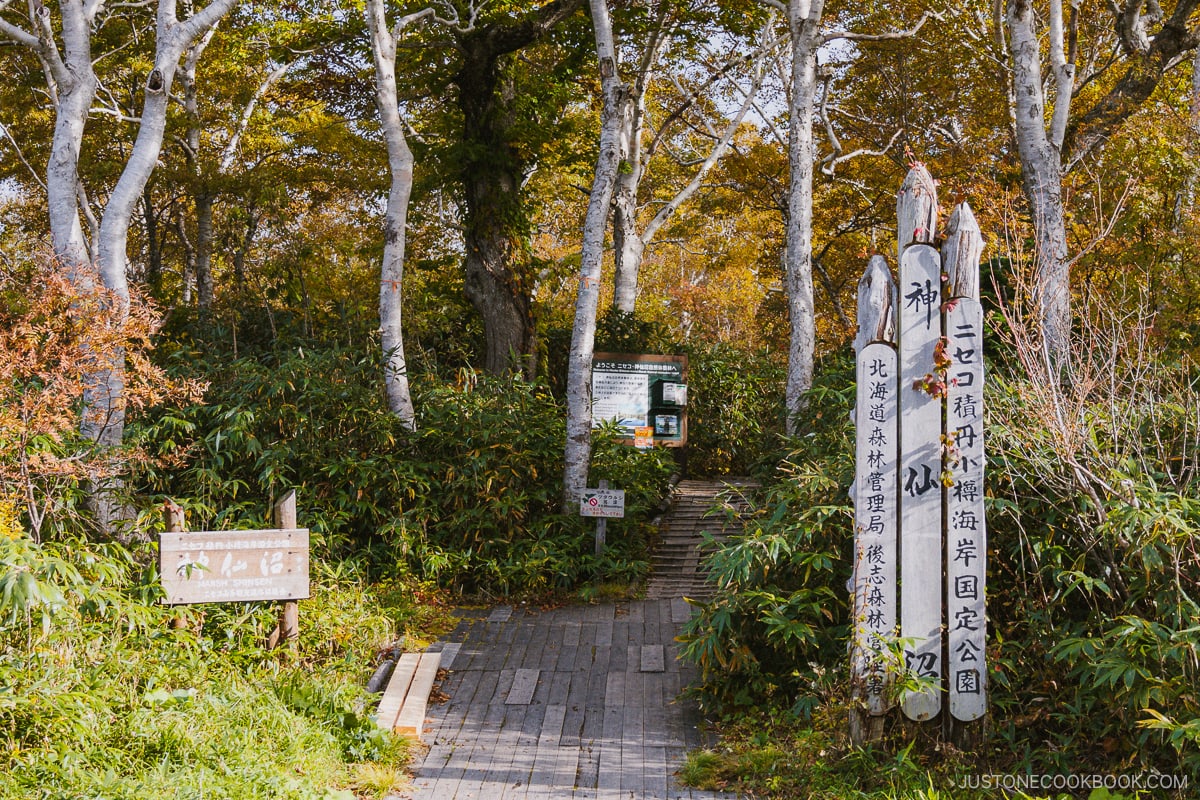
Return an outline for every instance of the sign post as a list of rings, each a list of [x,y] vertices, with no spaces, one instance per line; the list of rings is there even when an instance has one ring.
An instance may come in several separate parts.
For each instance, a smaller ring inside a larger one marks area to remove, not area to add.
[[[600,556],[606,544],[607,518],[624,518],[624,490],[609,490],[607,480],[600,480],[598,489],[585,489],[580,505],[580,516],[596,518],[595,549],[595,554]]]
[[[959,204],[949,219],[940,248],[933,245],[937,214],[935,183],[925,168],[917,164],[906,179],[898,202],[900,278],[896,286],[882,256],[873,257],[860,284],[856,422],[855,543],[851,685],[854,700],[849,732],[857,745],[880,737],[888,690],[898,672],[924,679],[919,691],[910,690],[901,698],[904,715],[917,723],[938,720],[953,742],[968,747],[982,738],[987,710],[986,623],[986,526],[984,509],[983,322],[978,273],[983,238],[968,205]],[[903,664],[893,663],[887,652],[897,633],[904,642]]]
[[[168,606],[210,602],[239,602],[284,601],[279,624],[268,640],[269,647],[298,638],[298,600],[309,598],[309,531],[296,527],[295,491],[290,491],[274,508],[277,530],[184,532],[182,508],[169,502],[165,510],[166,531],[160,535],[159,560],[161,582]]]
[[[686,444],[687,402],[687,357],[682,355],[663,355],[595,353],[592,366],[592,418],[594,427],[606,422],[614,422],[621,427],[625,435],[624,442],[640,448],[656,446],[681,447]]]

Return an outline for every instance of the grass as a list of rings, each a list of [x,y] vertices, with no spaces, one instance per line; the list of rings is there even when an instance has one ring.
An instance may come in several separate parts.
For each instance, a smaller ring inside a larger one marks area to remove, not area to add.
[[[453,622],[443,606],[419,588],[392,583],[366,585],[347,569],[338,574],[315,566],[312,599],[301,602],[301,637],[296,649],[264,650],[262,643],[276,618],[270,604],[236,604],[167,608],[139,598],[139,580],[128,576],[103,590],[104,604],[96,604],[100,583],[88,575],[45,620],[34,613],[8,615],[0,626],[0,800],[376,800],[405,787],[409,742],[379,729],[371,718],[376,699],[363,689],[378,654],[406,632],[411,642],[432,639]],[[21,555],[27,561],[13,568],[37,574],[46,553],[34,547]]]
[[[1019,800],[1046,800],[1050,798],[999,789],[976,788],[981,783],[967,778],[994,771],[974,763],[970,757],[949,747],[920,754],[912,744],[895,737],[877,749],[850,748],[838,723],[843,709],[822,710],[810,720],[799,719],[787,712],[770,710],[747,711],[727,717],[718,727],[720,746],[691,753],[677,775],[681,783],[700,789],[737,792],[740,797],[785,800],[968,800],[987,798],[1015,798]],[[1062,800],[1080,796],[1093,800],[1131,800],[1151,794],[1124,795],[1097,788],[1084,795],[1060,795]]]

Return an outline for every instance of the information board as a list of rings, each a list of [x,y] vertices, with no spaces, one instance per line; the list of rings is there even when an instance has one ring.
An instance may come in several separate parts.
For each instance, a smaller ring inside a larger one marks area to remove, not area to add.
[[[656,445],[680,447],[686,444],[687,357],[682,355],[663,355],[596,353],[593,358],[592,375],[592,411],[593,427],[614,420],[626,433],[625,444],[636,444],[640,429],[642,444],[645,444],[644,428],[652,431],[651,442]]]
[[[160,538],[160,574],[168,605],[210,602],[248,602],[305,599],[309,597],[309,533],[307,529],[177,532],[164,532]]]

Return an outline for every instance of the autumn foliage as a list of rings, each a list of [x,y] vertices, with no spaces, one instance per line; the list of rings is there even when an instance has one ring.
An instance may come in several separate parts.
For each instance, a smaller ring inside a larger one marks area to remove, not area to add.
[[[155,309],[135,292],[127,305],[102,287],[95,276],[84,272],[71,276],[45,251],[9,253],[0,265],[0,500],[24,508],[30,530],[37,539],[63,492],[85,480],[100,480],[120,474],[132,461],[145,457],[136,447],[99,450],[79,434],[80,404],[90,373],[124,354],[127,370],[122,410],[134,412],[170,400],[198,398],[204,388],[199,382],[171,379],[148,358],[159,319]]]

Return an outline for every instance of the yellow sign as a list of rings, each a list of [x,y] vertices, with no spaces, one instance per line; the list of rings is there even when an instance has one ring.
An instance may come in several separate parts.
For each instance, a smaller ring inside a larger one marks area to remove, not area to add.
[[[649,448],[653,447],[654,441],[654,428],[651,426],[640,426],[635,428],[634,433],[634,445],[638,448]]]

